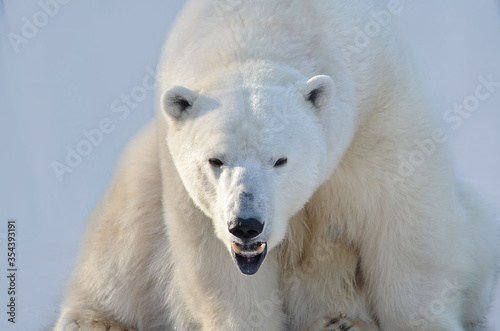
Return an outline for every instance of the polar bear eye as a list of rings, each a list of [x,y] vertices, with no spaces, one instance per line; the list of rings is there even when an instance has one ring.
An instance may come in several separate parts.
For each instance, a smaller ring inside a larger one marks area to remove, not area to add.
[[[214,167],[219,168],[223,166],[223,162],[221,160],[214,158],[210,158],[208,161],[210,165]]]
[[[284,166],[287,162],[287,158],[282,158],[278,159],[274,165],[274,167],[279,167]]]

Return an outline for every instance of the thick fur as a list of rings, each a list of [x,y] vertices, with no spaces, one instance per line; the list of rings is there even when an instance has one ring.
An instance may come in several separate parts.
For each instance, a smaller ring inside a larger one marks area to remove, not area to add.
[[[401,163],[440,127],[423,83],[419,79],[392,25],[383,28],[360,52],[352,52],[358,26],[361,30],[374,19],[370,12],[386,9],[367,0],[338,1],[258,0],[232,1],[194,0],[188,3],[166,46],[161,64],[157,119],[129,146],[109,192],[93,215],[83,252],[71,283],[56,330],[95,323],[148,330],[288,330],[305,330],[320,318],[338,311],[375,330],[394,331],[406,330],[459,331],[483,316],[488,305],[496,262],[497,238],[492,215],[469,186],[457,180],[446,144],[439,142],[410,175],[401,172]],[[243,276],[230,255],[231,237],[226,228],[230,218],[247,213],[259,213],[265,225],[262,237],[268,244],[268,254],[256,275]],[[223,170],[212,170],[206,160],[216,154],[226,157]],[[277,170],[265,162],[288,155],[288,164]],[[320,82],[323,88],[315,104],[307,92]],[[249,190],[254,193],[256,202],[245,204],[238,197]]]

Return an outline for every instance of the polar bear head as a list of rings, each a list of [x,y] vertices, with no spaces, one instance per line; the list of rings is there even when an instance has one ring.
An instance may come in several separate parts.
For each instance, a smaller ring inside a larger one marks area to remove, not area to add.
[[[335,106],[335,84],[329,76],[320,75],[307,79],[282,79],[269,83],[264,80],[257,83],[233,82],[222,87],[196,90],[178,86],[167,89],[162,95],[162,112],[167,125],[167,144],[177,171],[188,193],[196,205],[212,220],[216,235],[225,245],[243,274],[254,274],[258,270],[268,251],[280,243],[286,235],[288,220],[303,207],[323,181],[330,176],[350,140],[352,121],[346,118],[345,112]]]

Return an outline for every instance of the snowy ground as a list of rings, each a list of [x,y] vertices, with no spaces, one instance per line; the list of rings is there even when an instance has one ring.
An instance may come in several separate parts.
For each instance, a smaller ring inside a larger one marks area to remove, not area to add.
[[[54,0],[0,0],[0,152],[2,156],[0,184],[0,268],[7,273],[6,238],[8,219],[16,219],[17,235],[16,324],[8,323],[6,312],[0,312],[0,330],[11,331],[48,330],[56,318],[66,282],[72,270],[88,217],[110,181],[118,156],[128,139],[153,116],[152,92],[147,89],[165,36],[183,1],[157,0],[142,2],[131,0],[84,1],[66,0],[67,4],[47,7]],[[392,18],[400,22],[407,39],[436,94],[443,114],[455,104],[469,101],[482,77],[500,81],[500,5],[494,0],[473,1],[459,0],[423,1],[401,0],[402,12]],[[500,211],[500,87],[459,123],[445,123],[458,161],[461,175],[473,181],[496,208]],[[73,159],[74,167],[59,180],[51,167],[55,161],[64,164],[68,150],[79,148],[89,151],[81,160]],[[86,135],[101,125],[108,130],[91,145],[85,144]],[[127,113],[116,112],[117,106],[124,106],[120,98],[128,93],[136,96]],[[8,300],[6,276],[0,279],[0,304],[5,311]],[[494,314],[496,330],[500,330],[500,288],[496,296],[499,301]],[[12,32],[20,36],[15,47],[9,42],[8,35]],[[39,27],[28,29],[35,22]]]

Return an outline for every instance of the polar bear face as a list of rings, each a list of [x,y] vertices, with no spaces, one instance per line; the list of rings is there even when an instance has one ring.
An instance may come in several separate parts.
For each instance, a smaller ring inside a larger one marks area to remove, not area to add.
[[[329,143],[333,138],[331,133],[326,132],[324,123],[334,120],[335,111],[331,107],[335,89],[332,79],[327,76],[316,76],[309,80],[286,86],[241,86],[237,88],[197,93],[184,87],[175,87],[168,90],[162,95],[162,105],[167,123],[167,143],[175,166],[187,191],[194,202],[213,222],[216,235],[225,245],[243,274],[254,274],[258,270],[268,251],[280,243],[285,238],[288,220],[302,208],[320,184],[329,176],[328,171],[331,161],[332,147],[336,142]]]

